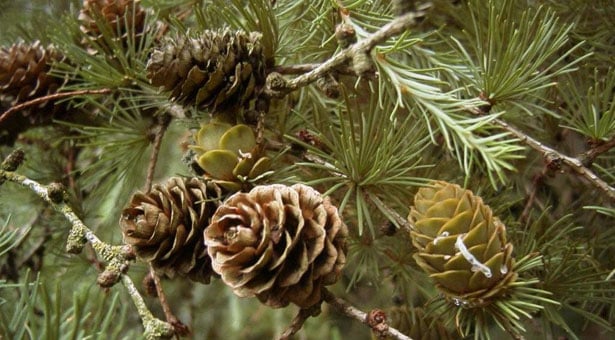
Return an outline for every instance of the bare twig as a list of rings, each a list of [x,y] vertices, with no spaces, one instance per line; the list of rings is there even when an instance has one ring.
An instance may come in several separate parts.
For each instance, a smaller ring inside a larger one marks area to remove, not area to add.
[[[144,187],[144,191],[147,192],[151,191],[154,176],[157,162],[164,135],[171,120],[169,115],[165,115],[158,117],[157,122],[151,129],[152,141],[152,149],[146,175],[146,181]],[[166,320],[173,328],[175,333],[179,336],[187,336],[190,332],[189,328],[176,317],[172,311],[169,305],[164,292],[160,278],[155,271],[151,263],[149,264],[150,274],[154,281],[158,299],[165,315]]]
[[[113,90],[105,88],[106,89],[90,90],[81,90],[77,91],[65,92],[56,93],[34,99],[14,106],[9,109],[3,113],[0,117],[0,124],[5,120],[11,115],[16,112],[20,111],[29,107],[38,105],[47,101],[55,100],[69,97],[74,96],[83,95],[102,94],[106,94],[111,92]]]
[[[328,291],[323,289],[324,301],[331,305],[333,307],[339,312],[364,324],[370,327],[376,327],[375,331],[384,335],[393,337],[400,340],[412,340],[412,339],[398,330],[387,325],[382,321],[375,324],[368,314],[358,309],[343,299],[337,297]]]
[[[521,215],[520,215],[519,219],[522,223],[526,223],[528,220],[530,211],[534,203],[539,188],[543,182],[544,178],[545,178],[549,168],[546,164],[539,173],[535,175],[532,181],[531,191],[528,194],[528,198],[525,205]]]
[[[370,51],[377,45],[385,41],[390,38],[403,32],[417,24],[417,19],[420,15],[413,12],[397,17],[366,38],[361,40],[340,52],[310,71],[288,81],[284,89],[274,90],[273,92],[281,92],[282,95],[289,92],[296,90],[313,82],[324,75],[334,70],[352,58],[355,54],[362,53],[366,53]]]
[[[129,258],[125,246],[113,246],[103,242],[86,226],[74,212],[71,207],[63,201],[59,201],[49,195],[50,191],[48,187],[30,179],[28,177],[0,169],[0,178],[21,185],[30,189],[45,201],[56,211],[62,214],[71,224],[71,229],[69,233],[69,238],[67,242],[67,251],[74,252],[85,242],[89,242],[98,255],[107,262],[107,270],[115,270],[119,273],[120,279],[128,291],[133,301],[142,320],[145,330],[144,336],[149,339],[157,339],[173,334],[173,329],[171,325],[154,317],[143,301],[143,299],[129,276],[125,275],[122,269]]]
[[[565,155],[550,147],[545,145],[504,121],[500,119],[494,119],[493,123],[498,126],[511,133],[523,143],[542,154],[548,161],[557,163],[560,162],[566,165],[572,169],[574,173],[584,178],[594,186],[608,196],[611,201],[615,201],[615,188],[612,187],[588,168],[584,166],[583,162],[576,158]]]
[[[597,175],[584,164],[585,158],[583,160],[565,155],[554,149],[542,143],[501,119],[497,118],[492,120],[493,124],[509,132],[517,138],[523,143],[541,154],[548,163],[547,165],[553,167],[554,165],[559,167],[560,164],[566,165],[572,169],[574,173],[584,178],[595,187],[604,193],[611,201],[615,201],[615,189]],[[468,111],[476,115],[482,115],[489,111],[490,105],[484,108],[474,107],[467,108]],[[591,155],[597,156],[603,150],[600,148],[598,152],[594,151]],[[606,144],[615,143],[615,137]],[[610,145],[609,149],[615,145]]]
[[[147,307],[142,297],[131,279],[126,275],[122,275],[122,282],[127,289],[142,319],[145,330],[144,334],[146,339],[152,338],[157,339],[167,338],[173,334],[173,329],[168,323],[154,317]]]
[[[144,191],[148,193],[151,189],[154,176],[159,153],[162,142],[163,137],[170,122],[170,117],[166,115],[159,117],[156,125],[152,128],[153,141],[152,139],[152,150],[149,161],[148,166]]]

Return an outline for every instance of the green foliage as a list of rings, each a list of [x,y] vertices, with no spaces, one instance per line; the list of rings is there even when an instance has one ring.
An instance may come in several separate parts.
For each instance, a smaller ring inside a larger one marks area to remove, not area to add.
[[[421,159],[420,155],[429,141],[416,132],[417,126],[413,126],[413,118],[409,115],[398,115],[379,106],[375,96],[364,110],[358,106],[356,100],[346,97],[346,106],[330,117],[322,117],[330,120],[323,125],[330,127],[318,136],[323,144],[323,148],[319,148],[294,140],[308,149],[309,154],[315,156],[310,163],[297,163],[297,166],[321,170],[315,174],[316,178],[308,182],[311,185],[323,185],[329,188],[324,192],[338,198],[340,211],[346,215],[347,205],[352,205],[349,209],[356,217],[356,227],[360,236],[363,232],[366,224],[371,234],[375,236],[376,223],[372,217],[370,206],[375,207],[391,220],[395,221],[388,210],[380,204],[381,199],[403,208],[409,200],[409,188],[425,182],[425,180],[414,176],[413,171],[429,165],[418,165]]]
[[[572,28],[572,24],[562,25],[558,22],[555,13],[544,7],[523,11],[519,17],[512,17],[514,1],[490,2],[486,7],[482,1],[470,1],[473,29],[468,32],[471,36],[467,38],[469,45],[473,50],[470,54],[459,40],[453,38],[458,49],[465,58],[471,73],[467,80],[468,84],[474,86],[474,95],[479,95],[492,105],[504,102],[511,104],[531,116],[537,109],[549,113],[541,106],[532,104],[528,99],[537,95],[541,89],[555,85],[554,80],[560,75],[574,71],[574,66],[583,59],[578,57],[574,61],[562,63],[579,45],[569,48],[560,54],[568,40],[567,36]]]
[[[480,308],[467,308],[462,300],[448,301],[440,297],[428,304],[430,314],[437,315],[443,313],[447,316],[445,320],[455,320],[455,326],[463,337],[473,335],[474,339],[492,339],[494,325],[514,337],[520,337],[526,330],[522,319],[531,319],[533,314],[543,309],[547,306],[557,306],[558,302],[550,298],[550,292],[536,287],[539,281],[535,279],[520,278],[510,287],[506,295],[496,298],[494,302]],[[529,270],[541,266],[541,258],[529,255],[518,260],[513,269],[522,277]]]
[[[153,92],[146,77],[145,67],[150,49],[154,45],[155,35],[154,29],[156,16],[145,15],[145,29],[153,30],[150,34],[136,35],[134,24],[128,24],[128,17],[124,18],[131,34],[126,34],[124,39],[117,39],[123,32],[116,32],[103,23],[103,18],[95,18],[101,37],[96,39],[83,33],[76,15],[72,14],[64,16],[60,25],[52,31],[51,37],[55,45],[62,51],[66,58],[64,63],[56,65],[58,76],[67,77],[72,80],[65,89],[77,89],[120,88],[124,91],[140,87]]]
[[[4,224],[0,229],[0,257],[2,256],[18,245],[28,234],[32,226],[30,225],[26,225],[18,229],[12,230],[9,229],[10,216],[9,215]]]
[[[520,255],[536,252],[543,256],[542,265],[534,269],[534,273],[541,281],[541,287],[552,294],[552,299],[558,301],[559,305],[544,305],[544,318],[561,327],[569,336],[577,338],[577,331],[572,328],[580,326],[571,324],[565,317],[566,313],[572,312],[582,319],[595,323],[606,329],[612,330],[611,322],[612,316],[605,318],[599,316],[599,311],[612,309],[615,301],[610,294],[613,288],[607,277],[608,271],[603,268],[592,254],[590,249],[583,240],[575,239],[574,235],[582,231],[582,228],[570,223],[570,216],[566,216],[552,223],[546,222],[547,216],[546,212],[523,230],[519,230],[513,235],[521,247],[516,248]]]
[[[366,58],[371,69],[359,77],[354,74],[352,59],[322,75],[335,80],[341,97],[329,96],[311,83],[281,98],[261,96],[237,116],[257,134],[250,138],[272,162],[272,169],[263,180],[272,183],[306,183],[325,193],[338,208],[350,230],[346,268],[340,282],[329,289],[361,310],[422,307],[436,316],[460,337],[483,339],[513,337],[582,339],[595,330],[612,337],[615,331],[615,262],[612,200],[579,175],[588,168],[612,187],[615,183],[615,100],[614,2],[609,0],[463,1],[434,0],[411,29],[377,43]],[[69,205],[102,241],[121,245],[122,234],[116,223],[129,196],[149,181],[160,182],[172,176],[201,176],[193,149],[199,127],[211,121],[210,113],[193,107],[181,107],[148,81],[146,68],[152,49],[162,44],[164,35],[221,28],[261,32],[268,72],[276,71],[292,81],[345,50],[338,43],[334,31],[339,23],[349,24],[361,42],[395,19],[390,1],[358,0],[254,0],[141,0],[146,13],[143,33],[136,33],[128,18],[123,19],[130,33],[118,40],[119,27],[104,27],[102,17],[93,18],[102,28],[100,37],[84,35],[78,16],[83,0],[0,1],[0,42],[6,47],[18,41],[52,43],[67,57],[53,65],[52,75],[68,80],[60,92],[81,91],[63,99],[72,115],[22,133],[14,145],[25,149],[27,159],[16,172],[40,183],[61,182],[69,189]],[[14,339],[107,339],[143,337],[143,324],[123,287],[100,290],[95,281],[105,259],[87,246],[82,255],[69,255],[64,252],[71,225],[36,195],[8,180],[0,186],[0,337]],[[443,298],[414,260],[406,219],[416,189],[433,179],[462,183],[485,199],[506,226],[520,279],[494,304],[474,308]],[[291,324],[297,308],[272,310],[254,300],[237,298],[219,279],[206,286],[162,278],[172,312],[192,328],[193,338],[277,338]],[[297,337],[308,339],[371,339],[370,331],[324,304],[321,315],[308,319]],[[513,136],[498,123],[507,122],[551,149],[587,162],[574,170],[526,146],[527,140]],[[146,263],[132,263],[127,275],[138,282],[148,270]],[[157,133],[162,134],[155,170],[148,174]],[[156,318],[164,318],[157,298],[144,298]],[[12,105],[1,100],[0,116]],[[14,147],[2,145],[0,151],[3,157]],[[412,1],[414,8],[424,10],[424,2]]]
[[[48,289],[39,276],[32,280],[26,275],[23,281],[16,284],[9,284],[0,281],[0,290],[4,299],[0,299],[0,334],[12,339],[81,339],[85,338],[100,339],[117,338],[121,335],[127,336],[125,320],[128,305],[120,305],[120,295],[116,293],[108,295],[103,292],[90,289],[76,289],[68,299],[63,298],[60,285],[56,285],[55,289]],[[129,332],[137,335],[134,331]]]
[[[615,101],[613,95],[613,89],[615,86],[615,71],[611,69],[605,74],[597,69],[595,69],[591,78],[580,78],[591,82],[578,87],[572,84],[562,88],[561,92],[563,98],[567,104],[566,127],[576,131],[596,142],[602,141],[606,141],[612,138],[615,130]],[[574,83],[575,79],[571,76],[566,79],[570,83]],[[580,93],[578,89],[586,89],[587,93]]]

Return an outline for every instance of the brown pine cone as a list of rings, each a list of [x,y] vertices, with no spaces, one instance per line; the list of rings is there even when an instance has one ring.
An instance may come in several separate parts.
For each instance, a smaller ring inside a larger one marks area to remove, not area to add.
[[[211,264],[203,238],[203,231],[218,206],[222,196],[221,189],[211,182],[206,182],[198,178],[188,178],[172,177],[163,185],[155,185],[149,193],[137,192],[123,211],[120,223],[125,243],[131,245],[139,258],[152,264],[157,271],[171,277],[176,275],[185,276],[195,281],[208,283],[213,273]]]
[[[346,261],[346,239],[348,230],[338,214],[337,208],[315,190],[305,185],[297,184],[290,187],[282,185],[257,186],[248,193],[237,193],[226,200],[218,209],[212,218],[211,224],[205,229],[205,239],[215,272],[221,275],[223,281],[233,289],[236,294],[242,297],[256,296],[261,302],[273,307],[284,307],[291,302],[304,309],[321,301],[321,287],[337,282]]]
[[[129,36],[133,36],[134,44],[138,46],[139,40],[143,34],[145,23],[145,12],[140,5],[140,0],[84,0],[83,6],[79,14],[78,18],[81,24],[80,28],[82,32],[93,39],[102,47],[110,50],[107,44],[104,40],[102,32],[110,32],[114,38],[120,38],[123,47],[127,46],[127,42]],[[106,25],[102,28],[100,25]]]
[[[7,48],[0,48],[0,115],[13,106],[55,93],[64,84],[65,80],[49,74],[52,62],[63,60],[63,55],[51,47],[44,48],[38,41],[32,44],[19,43]],[[56,105],[53,101],[44,101],[37,105],[29,107],[4,118],[0,126],[0,144],[12,144],[18,134],[33,125],[48,123],[54,118],[58,118],[65,113],[65,104]]]
[[[148,78],[154,86],[163,86],[165,91],[170,91],[170,98],[183,105],[209,109],[213,113],[223,113],[229,116],[230,121],[234,121],[238,110],[255,98],[265,81],[265,58],[261,42],[261,34],[256,32],[247,33],[225,29],[216,31],[206,30],[198,35],[192,34],[174,37],[166,37],[161,46],[153,51],[147,65]]]

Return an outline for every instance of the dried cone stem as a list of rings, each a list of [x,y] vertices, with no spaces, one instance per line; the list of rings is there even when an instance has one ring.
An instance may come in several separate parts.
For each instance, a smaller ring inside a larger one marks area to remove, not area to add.
[[[312,306],[321,300],[321,287],[337,282],[345,263],[347,228],[338,214],[337,208],[315,190],[307,186],[298,184],[291,187],[280,185],[257,186],[248,193],[237,193],[224,202],[212,217],[212,221],[205,231],[205,238],[214,271],[221,275],[223,281],[233,289],[236,294],[242,297],[255,296],[264,303],[273,307],[283,307],[291,302],[303,308]]]

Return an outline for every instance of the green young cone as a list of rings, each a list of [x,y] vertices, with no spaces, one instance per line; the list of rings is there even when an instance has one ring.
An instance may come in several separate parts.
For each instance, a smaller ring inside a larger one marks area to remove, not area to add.
[[[456,303],[467,307],[484,305],[490,303],[494,297],[501,295],[516,278],[516,274],[512,270],[514,263],[512,255],[512,244],[507,242],[505,226],[492,212],[489,206],[483,203],[481,198],[455,184],[439,181],[428,187],[421,188],[417,193],[408,219],[414,227],[411,236],[413,244],[418,250],[414,257],[419,265],[435,281],[437,288]]]

